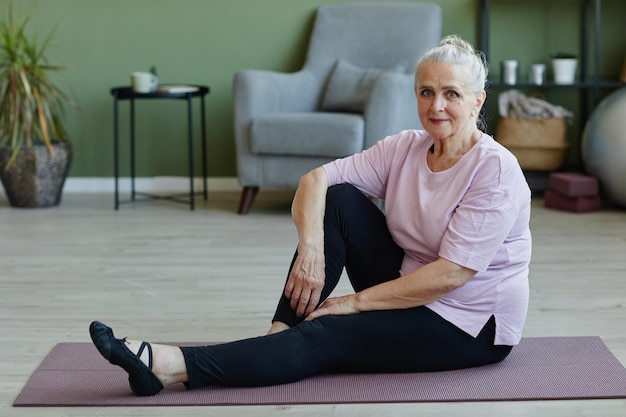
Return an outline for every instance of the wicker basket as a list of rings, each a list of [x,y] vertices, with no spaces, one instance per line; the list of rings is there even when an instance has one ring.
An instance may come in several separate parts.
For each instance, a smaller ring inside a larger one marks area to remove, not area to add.
[[[566,123],[564,118],[554,118],[533,120],[517,118],[500,118],[497,124],[495,139],[510,150],[517,158],[522,168],[527,170],[548,171],[556,170],[563,165],[568,146],[566,135]]]

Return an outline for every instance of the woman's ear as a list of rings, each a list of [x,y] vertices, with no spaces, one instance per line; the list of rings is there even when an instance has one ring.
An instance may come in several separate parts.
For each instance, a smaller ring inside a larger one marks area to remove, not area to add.
[[[477,94],[476,99],[476,106],[473,112],[472,112],[474,117],[476,117],[479,113],[486,99],[486,91],[482,89],[481,93]]]

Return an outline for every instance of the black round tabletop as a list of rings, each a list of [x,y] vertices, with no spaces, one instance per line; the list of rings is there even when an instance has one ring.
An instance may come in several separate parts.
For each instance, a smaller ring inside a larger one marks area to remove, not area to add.
[[[163,85],[158,85],[156,92],[146,93],[141,93],[133,91],[131,86],[115,87],[111,89],[111,94],[115,96],[119,99],[142,98],[181,98],[201,96],[208,94],[210,90],[209,87],[201,85],[177,84],[167,84]]]

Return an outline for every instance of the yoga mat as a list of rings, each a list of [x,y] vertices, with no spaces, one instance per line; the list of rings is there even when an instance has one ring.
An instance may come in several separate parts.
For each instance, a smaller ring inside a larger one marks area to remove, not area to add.
[[[186,391],[181,384],[167,388],[154,397],[135,397],[130,391],[125,373],[102,358],[91,343],[62,343],[55,346],[29,380],[15,401],[14,406],[172,406],[269,405],[347,403],[432,402],[469,401],[550,400],[626,398],[626,370],[612,354],[599,337],[550,337],[546,338],[524,338],[505,360],[497,364],[468,369],[439,372],[395,374],[335,374],[315,376],[295,383],[267,387],[251,388],[209,387]]]

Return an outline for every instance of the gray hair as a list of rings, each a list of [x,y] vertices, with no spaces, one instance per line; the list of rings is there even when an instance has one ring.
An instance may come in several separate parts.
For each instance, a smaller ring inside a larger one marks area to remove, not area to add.
[[[457,35],[449,35],[441,39],[438,46],[425,53],[418,61],[416,69],[418,74],[422,65],[426,63],[461,64],[467,65],[469,69],[469,73],[471,77],[470,86],[475,93],[479,93],[487,88],[488,67],[484,53],[480,51],[475,50],[471,44]]]
[[[465,65],[469,68],[470,82],[470,87],[474,93],[479,94],[488,88],[488,65],[484,52],[475,50],[471,44],[457,35],[448,35],[441,39],[438,46],[433,48],[424,54],[418,61],[416,67],[416,78],[418,77],[422,66],[427,63],[460,64]],[[480,128],[485,128],[485,122],[478,117],[477,124]]]

